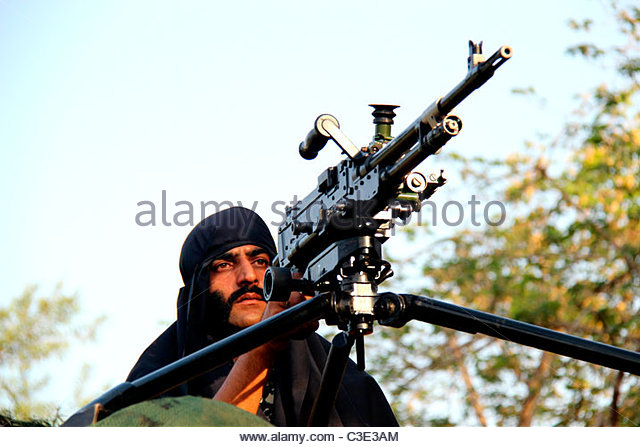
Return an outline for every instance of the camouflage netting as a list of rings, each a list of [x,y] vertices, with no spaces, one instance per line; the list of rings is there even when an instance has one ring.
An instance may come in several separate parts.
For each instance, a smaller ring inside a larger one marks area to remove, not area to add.
[[[257,416],[240,409],[232,405],[208,399],[191,396],[169,397],[144,402],[127,407],[94,424],[96,427],[209,427],[213,426],[224,427],[247,427],[251,426],[264,427],[271,426],[268,422]]]

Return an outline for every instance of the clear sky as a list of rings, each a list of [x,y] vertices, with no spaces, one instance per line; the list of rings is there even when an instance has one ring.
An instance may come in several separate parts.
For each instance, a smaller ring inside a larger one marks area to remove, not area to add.
[[[0,0],[0,189],[2,193],[0,228],[0,307],[21,293],[27,284],[36,284],[45,295],[61,280],[64,292],[79,294],[84,317],[107,316],[96,343],[86,347],[74,346],[64,363],[48,366],[57,378],[49,397],[60,402],[66,415],[73,410],[69,398],[79,366],[85,361],[94,368],[87,392],[121,382],[144,348],[175,318],[175,302],[181,282],[178,259],[182,242],[192,227],[171,222],[175,214],[187,208],[179,200],[193,203],[196,223],[200,218],[200,201],[253,203],[268,223],[279,220],[271,204],[304,195],[314,187],[318,173],[341,159],[337,148],[329,144],[314,162],[299,158],[296,148],[320,113],[331,113],[339,119],[343,130],[357,145],[366,145],[374,133],[368,103],[401,104],[394,129],[397,134],[439,96],[450,90],[466,74],[467,40],[483,40],[487,56],[503,45],[511,45],[515,54],[488,83],[457,110],[464,123],[463,133],[447,146],[466,154],[503,156],[524,150],[523,140],[556,132],[576,107],[575,96],[600,82],[605,68],[567,57],[565,49],[585,38],[568,29],[568,19],[597,18],[595,32],[606,39],[616,31],[598,1],[335,1],[314,2],[288,1],[36,1]],[[156,226],[139,226],[135,219],[145,200],[156,204]],[[545,102],[511,94],[512,89],[534,86]],[[421,169],[427,173],[445,167],[430,158]],[[166,195],[168,226],[162,223],[162,193]],[[456,183],[456,172],[448,172],[449,182]]]

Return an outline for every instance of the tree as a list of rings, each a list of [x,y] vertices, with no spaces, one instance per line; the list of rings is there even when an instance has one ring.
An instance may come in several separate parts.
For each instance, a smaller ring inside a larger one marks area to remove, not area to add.
[[[489,188],[489,177],[506,179],[501,199],[514,218],[502,225],[479,230],[463,230],[440,242],[439,249],[428,256],[421,271],[430,280],[419,293],[451,300],[458,304],[637,351],[640,347],[640,190],[640,114],[637,107],[640,66],[640,8],[612,5],[626,43],[607,50],[592,44],[577,45],[569,52],[593,59],[615,58],[617,63],[611,85],[601,84],[580,106],[580,121],[567,124],[562,136],[544,146],[528,144],[527,155],[515,155],[503,161],[455,156],[469,179]],[[411,425],[581,425],[640,425],[640,378],[620,372],[487,337],[470,335],[427,325],[409,325],[401,330],[379,330],[379,346],[373,351],[372,370],[390,390],[395,409],[403,423]],[[592,21],[570,23],[573,28],[587,32]],[[564,155],[567,161],[550,164],[549,152],[555,161]],[[422,230],[413,228],[411,237],[418,238]]]
[[[50,297],[36,298],[36,286],[28,286],[21,296],[13,300],[7,308],[0,309],[0,403],[9,407],[3,411],[3,420],[23,419],[22,424],[26,424],[35,419],[46,419],[54,421],[59,420],[56,403],[39,401],[37,394],[45,387],[50,379],[48,374],[37,373],[36,368],[45,361],[55,356],[60,357],[67,349],[71,339],[92,340],[101,318],[86,325],[77,324],[74,320],[79,311],[78,299],[75,295],[71,296],[62,293],[59,284]]]

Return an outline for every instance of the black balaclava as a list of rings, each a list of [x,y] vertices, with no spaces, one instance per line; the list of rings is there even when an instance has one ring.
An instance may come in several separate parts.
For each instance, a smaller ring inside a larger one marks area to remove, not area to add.
[[[181,289],[178,299],[178,318],[177,336],[179,355],[184,356],[203,348],[212,342],[230,335],[235,330],[227,324],[228,310],[218,297],[209,292],[209,279],[208,268],[211,262],[224,253],[234,248],[245,245],[255,245],[265,250],[272,261],[275,256],[276,247],[266,224],[254,211],[240,207],[234,207],[219,212],[204,219],[193,229],[184,242],[180,258],[180,270],[185,286]]]

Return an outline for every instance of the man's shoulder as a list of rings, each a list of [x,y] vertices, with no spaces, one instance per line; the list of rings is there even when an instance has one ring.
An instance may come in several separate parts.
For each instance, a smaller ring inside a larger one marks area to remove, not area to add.
[[[141,355],[129,374],[126,380],[132,381],[177,360],[177,322],[174,322],[149,345]]]

